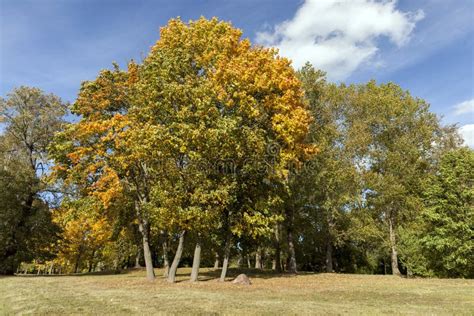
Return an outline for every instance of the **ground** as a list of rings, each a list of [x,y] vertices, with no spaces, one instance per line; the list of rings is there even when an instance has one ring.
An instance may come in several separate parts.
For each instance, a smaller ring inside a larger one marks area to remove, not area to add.
[[[217,282],[218,272],[211,269],[201,269],[200,283],[188,283],[190,269],[184,268],[178,271],[178,284],[168,284],[161,276],[154,282],[146,281],[144,270],[133,270],[119,274],[99,275],[95,274],[64,276],[16,276],[0,278],[0,315],[21,314],[156,314],[164,313],[181,314],[269,314],[372,314],[474,314],[474,280],[432,279],[408,279],[391,276],[369,275],[327,274],[314,274],[302,273],[295,276],[266,272],[231,270],[230,278],[243,271],[249,275],[253,284],[249,286]],[[161,275],[162,270],[156,270],[157,275]]]

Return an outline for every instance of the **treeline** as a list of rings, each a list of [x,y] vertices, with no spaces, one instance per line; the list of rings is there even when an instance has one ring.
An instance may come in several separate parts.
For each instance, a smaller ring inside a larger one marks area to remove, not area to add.
[[[174,283],[177,266],[192,265],[191,281],[197,281],[200,265],[220,268],[223,282],[230,265],[295,273],[299,270],[353,273],[385,273],[447,277],[474,277],[474,209],[473,204],[474,152],[463,145],[455,126],[443,126],[424,100],[412,96],[395,84],[339,85],[325,81],[325,74],[308,65],[297,71],[273,49],[254,46],[228,23],[202,18],[188,23],[175,19],[161,29],[160,38],[142,63],[131,61],[126,69],[102,70],[95,80],[82,83],[78,97],[72,106],[35,88],[21,87],[13,90],[0,104],[2,131],[0,138],[0,273],[8,274],[42,270],[54,273],[112,270],[145,265],[148,279],[155,279],[153,267],[165,267],[165,278]],[[78,118],[69,123],[63,118],[69,110]]]

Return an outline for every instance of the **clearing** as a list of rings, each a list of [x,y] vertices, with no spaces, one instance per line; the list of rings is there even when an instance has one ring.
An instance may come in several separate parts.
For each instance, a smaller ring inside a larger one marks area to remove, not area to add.
[[[211,269],[201,269],[200,282],[194,284],[187,281],[190,273],[190,268],[178,269],[178,284],[169,284],[160,276],[155,282],[146,282],[144,270],[133,270],[118,274],[101,275],[91,274],[60,276],[17,276],[0,278],[0,314],[161,314],[269,314],[465,314],[474,315],[474,280],[452,279],[407,279],[390,276],[374,275],[318,274],[301,273],[295,276],[282,274],[274,274],[268,271],[230,269],[231,277],[243,272],[249,275],[253,284],[249,286],[218,283],[217,279],[219,272]],[[156,268],[157,275],[161,276],[162,271]]]

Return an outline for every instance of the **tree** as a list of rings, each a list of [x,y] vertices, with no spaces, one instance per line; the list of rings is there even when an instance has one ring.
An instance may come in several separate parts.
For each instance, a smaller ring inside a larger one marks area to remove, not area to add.
[[[460,148],[446,152],[442,157],[435,173],[427,179],[423,194],[424,202],[423,210],[415,222],[404,231],[403,240],[406,250],[402,252],[403,261],[414,274],[447,277],[474,277],[474,271],[472,264],[474,257],[474,228],[472,224],[474,220],[474,207],[473,203],[474,193],[473,183],[474,177],[474,152],[468,148]]]
[[[155,187],[155,204],[162,205],[161,210],[169,213],[160,216],[167,221],[177,219],[180,233],[191,230],[200,231],[203,224],[206,228],[215,227],[215,214],[220,219],[225,241],[223,276],[226,272],[232,235],[244,234],[252,225],[254,233],[271,225],[272,212],[265,206],[271,185],[264,185],[275,179],[285,179],[289,163],[297,163],[310,148],[304,146],[302,142],[307,131],[310,118],[302,101],[302,91],[294,72],[286,59],[277,57],[275,51],[251,46],[248,40],[240,40],[241,32],[227,23],[202,18],[186,24],[179,20],[172,20],[161,31],[160,39],[144,62],[137,87],[136,117],[146,128],[160,131],[142,136],[157,146],[166,161],[167,174]],[[274,144],[278,151],[273,153],[267,149]]]
[[[381,230],[386,232],[388,238],[384,239],[390,250],[392,273],[396,275],[400,275],[398,252],[397,230],[405,224],[413,220],[420,211],[422,206],[421,191],[423,180],[429,172],[434,143],[437,139],[437,134],[440,130],[438,119],[434,114],[429,112],[429,105],[422,99],[413,98],[409,93],[393,83],[378,85],[372,81],[365,85],[355,86],[350,87],[349,99],[352,103],[350,116],[351,133],[355,134],[351,138],[359,153],[356,167],[363,172],[364,179],[363,198],[366,202],[365,210],[373,215],[375,223],[379,223]]]
[[[265,182],[285,178],[289,163],[297,163],[312,149],[302,143],[308,128],[310,117],[302,100],[301,88],[288,60],[277,57],[275,51],[251,46],[248,40],[240,40],[241,32],[227,23],[202,18],[186,24],[177,19],[162,28],[160,38],[141,66],[130,62],[128,70],[103,71],[95,81],[84,83],[78,98],[73,107],[74,112],[82,117],[80,122],[72,125],[58,137],[54,146],[57,174],[102,200],[106,208],[121,196],[126,196],[135,202],[137,216],[144,240],[144,253],[149,279],[154,278],[148,242],[151,218],[169,231],[176,230],[182,242],[186,231],[198,232],[216,225],[216,219],[222,218],[227,242],[226,250],[230,248],[230,233],[242,234],[250,225],[267,227],[270,223],[271,213],[265,205],[268,198]],[[268,147],[275,142],[279,150],[269,160]],[[179,261],[179,255],[170,272],[171,279]]]
[[[128,115],[138,67],[135,63],[129,62],[128,71],[121,71],[116,64],[114,70],[105,70],[100,73],[96,80],[82,83],[79,95],[72,108],[73,113],[80,116],[81,120],[77,123],[70,124],[64,132],[57,135],[55,142],[51,147],[56,163],[54,176],[64,179],[67,185],[75,185],[80,189],[82,195],[96,196],[103,204],[105,210],[115,203],[121,204],[125,201],[133,205],[143,243],[143,250],[148,280],[154,280],[154,274],[149,241],[150,237],[149,215],[146,211],[144,206],[148,203],[152,180],[147,163],[135,149],[140,143],[135,143],[135,148],[130,143],[140,126],[132,126]]]
[[[109,222],[101,210],[102,206],[100,202],[90,197],[72,200],[66,199],[62,202],[61,207],[53,211],[54,221],[61,229],[61,237],[58,246],[58,253],[59,261],[64,262],[66,266],[73,267],[69,270],[76,273],[81,271],[84,266],[82,262],[89,261],[89,271],[95,264],[95,258],[100,257],[103,250],[112,237],[112,229]]]
[[[353,148],[347,145],[351,142],[349,138],[350,131],[347,124],[348,107],[349,103],[345,102],[347,91],[345,87],[327,83],[325,79],[325,73],[316,70],[308,63],[299,72],[299,77],[302,83],[309,108],[314,119],[308,135],[308,141],[318,148],[318,154],[306,163],[302,171],[294,174],[290,188],[291,194],[288,198],[292,205],[286,207],[287,220],[285,221],[287,228],[294,220],[298,239],[311,241],[313,249],[298,249],[300,253],[304,251],[302,255],[310,258],[311,262],[306,262],[306,266],[325,266],[326,272],[331,272],[335,269],[333,264],[335,248],[341,245],[347,240],[348,214],[356,197],[357,190],[356,171],[353,160],[355,154]],[[290,251],[289,271],[296,271],[295,250]],[[315,254],[319,252],[325,260],[317,260]],[[288,230],[287,234],[290,241],[292,232]],[[291,213],[294,219],[289,221]],[[288,249],[291,250],[294,246],[289,245]]]
[[[14,89],[6,99],[0,99],[0,120],[3,130],[0,140],[0,159],[1,163],[0,180],[1,184],[0,195],[2,207],[0,211],[1,222],[0,231],[0,273],[13,274],[21,262],[32,260],[35,255],[41,255],[55,238],[55,229],[51,222],[51,218],[48,207],[43,198],[46,187],[44,176],[47,172],[49,164],[47,145],[52,139],[54,134],[61,129],[64,122],[63,117],[66,113],[67,107],[57,96],[44,94],[39,88],[22,87]]]
[[[474,228],[472,224],[474,220],[474,190],[473,186],[474,176],[474,152],[466,147],[449,153],[442,158],[438,172],[430,181],[424,195],[426,208],[422,215],[429,227],[427,234],[422,238],[421,242],[428,253],[433,269],[443,276],[474,277],[474,270],[471,263],[474,259]],[[434,259],[440,257],[440,261]]]

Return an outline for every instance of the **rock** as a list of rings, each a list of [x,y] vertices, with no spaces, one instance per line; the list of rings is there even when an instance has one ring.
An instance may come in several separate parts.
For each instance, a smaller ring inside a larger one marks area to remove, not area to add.
[[[237,276],[232,282],[234,284],[247,285],[251,285],[251,281],[250,280],[246,274],[241,274]]]

